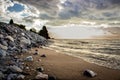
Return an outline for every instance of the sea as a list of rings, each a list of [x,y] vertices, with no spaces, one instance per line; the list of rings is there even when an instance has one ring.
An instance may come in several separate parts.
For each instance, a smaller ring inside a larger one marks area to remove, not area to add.
[[[50,42],[47,48],[54,50],[57,52],[60,52],[64,54],[70,55],[75,57],[80,58],[90,63],[92,63],[102,66],[109,68],[116,69],[120,70],[120,39],[80,39],[82,40],[76,39],[58,39],[54,40],[55,39],[48,41]]]

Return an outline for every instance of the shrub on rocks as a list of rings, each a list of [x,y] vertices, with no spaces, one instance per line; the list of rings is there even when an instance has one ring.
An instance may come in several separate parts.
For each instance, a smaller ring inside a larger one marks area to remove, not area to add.
[[[14,24],[13,19],[10,19],[9,24]]]
[[[38,34],[46,38],[46,39],[50,39],[47,28],[45,27],[47,26],[43,26],[42,30],[39,31]]]

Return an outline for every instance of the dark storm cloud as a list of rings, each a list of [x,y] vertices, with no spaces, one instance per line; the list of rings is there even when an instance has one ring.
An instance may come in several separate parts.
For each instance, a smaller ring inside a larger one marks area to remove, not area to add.
[[[117,15],[119,19],[120,18],[120,14],[114,14],[117,13],[115,12],[120,13],[120,8],[119,10],[120,6],[120,0],[67,0],[66,2],[61,5],[65,8],[59,13],[60,18],[64,19],[68,19],[72,17],[84,18],[97,19],[113,18],[115,18]]]
[[[119,17],[120,15],[120,14],[112,14],[117,11],[119,12],[117,13],[120,13],[120,9],[119,11],[120,5],[120,0],[67,0],[63,3],[60,3],[60,0],[13,0],[16,1],[23,3],[27,5],[30,5],[36,7],[40,12],[40,18],[43,19],[52,19],[56,18],[63,19],[70,19],[71,17],[86,18],[99,19],[103,18],[102,19],[107,17],[108,18],[113,18],[114,16],[114,15]],[[59,11],[58,5],[60,5],[63,9]],[[99,16],[99,17],[97,16],[98,14]],[[119,10],[114,10],[117,9]]]

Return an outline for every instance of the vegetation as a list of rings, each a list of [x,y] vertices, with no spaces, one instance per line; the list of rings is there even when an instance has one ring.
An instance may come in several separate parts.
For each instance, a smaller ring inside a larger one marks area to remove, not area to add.
[[[19,24],[14,23],[13,19],[12,18],[9,22],[9,24],[12,24],[22,29],[26,30],[25,25]]]
[[[12,18],[9,22],[9,24],[14,24],[13,20]]]
[[[50,39],[46,26],[42,26],[44,27],[37,33],[40,35],[46,38],[46,39]]]
[[[35,28],[31,28],[30,31],[36,33],[37,33]]]

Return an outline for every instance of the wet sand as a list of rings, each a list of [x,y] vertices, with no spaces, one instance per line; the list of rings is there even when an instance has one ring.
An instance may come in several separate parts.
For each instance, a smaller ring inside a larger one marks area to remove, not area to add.
[[[30,51],[30,52],[20,56],[21,58],[25,58],[27,56],[31,56],[29,55],[33,56],[34,60],[33,62],[25,62],[25,64],[24,65],[29,67],[30,69],[24,71],[31,73],[29,74],[32,74],[28,76],[27,75],[26,80],[31,79],[33,79],[37,73],[35,69],[38,67],[43,66],[43,68],[46,70],[42,73],[46,73],[47,74],[56,76],[57,80],[120,80],[120,70],[115,70],[100,66],[99,66],[95,64],[89,63],[79,58],[74,57],[64,54],[50,50],[42,48],[36,48],[35,48]],[[90,78],[83,75],[84,70],[85,70],[88,69],[92,70],[97,73],[97,76],[93,78]],[[36,49],[38,49],[38,50],[40,54],[38,55],[33,55],[33,54]],[[40,57],[40,55],[41,55],[44,54],[48,57],[44,58]]]

